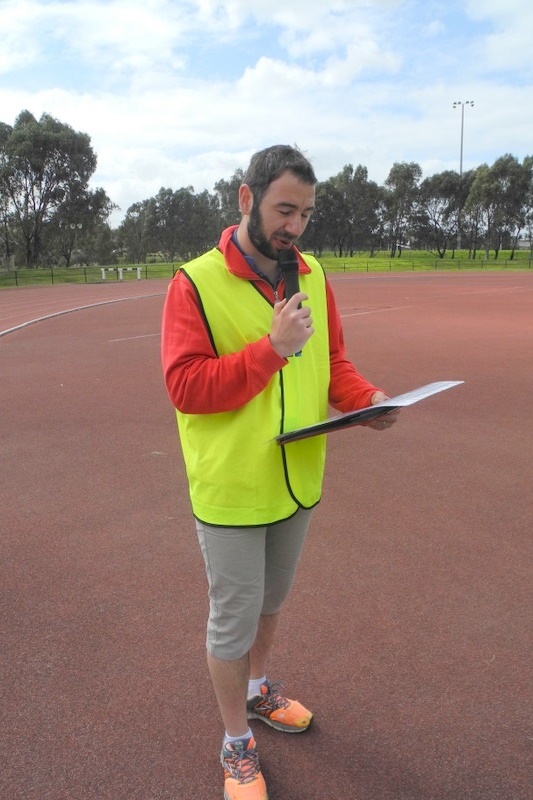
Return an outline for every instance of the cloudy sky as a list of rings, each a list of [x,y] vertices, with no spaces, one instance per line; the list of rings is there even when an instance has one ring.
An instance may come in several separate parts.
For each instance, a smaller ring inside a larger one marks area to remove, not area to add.
[[[310,156],[320,180],[326,180],[348,164],[367,166],[369,178],[382,184],[395,162],[417,161],[427,176],[445,169],[460,169],[461,107],[453,109],[454,101],[474,101],[474,107],[464,106],[464,170],[488,163],[509,152],[521,159],[533,151],[533,4],[527,0],[263,0],[0,0],[0,121],[12,125],[23,108],[39,117],[44,111],[90,136],[99,163],[91,186],[101,186],[121,209],[111,220],[116,225],[132,203],[151,197],[162,187],[213,191],[214,183],[245,167],[253,151],[274,143],[296,143]]]

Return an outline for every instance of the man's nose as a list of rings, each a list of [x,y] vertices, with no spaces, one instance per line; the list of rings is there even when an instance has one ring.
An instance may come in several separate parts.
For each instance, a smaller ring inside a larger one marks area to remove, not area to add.
[[[285,226],[286,230],[292,237],[296,239],[300,237],[303,232],[305,228],[305,222],[299,214],[295,214],[290,218]]]

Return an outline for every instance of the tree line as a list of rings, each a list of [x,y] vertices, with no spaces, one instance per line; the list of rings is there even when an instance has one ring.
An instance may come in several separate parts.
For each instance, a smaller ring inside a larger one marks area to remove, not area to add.
[[[143,263],[149,260],[186,261],[216,244],[221,229],[239,221],[238,192],[244,173],[239,168],[230,179],[217,181],[212,192],[195,192],[193,187],[161,188],[156,196],[131,204],[118,228],[110,227],[109,216],[117,207],[102,188],[89,189],[90,179],[96,168],[97,159],[88,135],[77,131],[46,113],[38,120],[29,112],[23,110],[12,127],[0,122],[0,264],[30,267],[83,264]],[[485,164],[462,174],[448,170],[424,179],[418,163],[395,162],[382,186],[369,179],[366,167],[346,165],[338,174],[318,184],[316,208],[300,245],[317,255],[330,251],[340,257],[364,251],[372,255],[385,250],[393,257],[400,257],[405,248],[424,249],[441,257],[465,249],[473,259],[481,249],[497,258],[501,249],[510,250],[511,260],[519,244],[533,240],[533,156],[520,160],[506,153],[489,166]]]

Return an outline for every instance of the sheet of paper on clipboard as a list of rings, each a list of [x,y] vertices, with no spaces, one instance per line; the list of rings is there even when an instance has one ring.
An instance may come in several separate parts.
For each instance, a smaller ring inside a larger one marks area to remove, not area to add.
[[[344,429],[356,425],[363,424],[383,416],[397,409],[409,406],[435,394],[464,383],[464,381],[440,381],[431,383],[388,399],[380,403],[355,411],[346,413],[331,417],[326,420],[292,431],[282,433],[276,437],[275,441],[279,444],[285,444],[305,438]]]

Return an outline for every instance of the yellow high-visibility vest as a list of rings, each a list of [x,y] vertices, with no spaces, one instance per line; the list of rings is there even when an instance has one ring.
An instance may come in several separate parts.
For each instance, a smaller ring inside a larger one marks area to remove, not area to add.
[[[325,460],[326,436],[318,436],[281,446],[273,440],[278,434],[323,420],[327,416],[330,375],[329,342],[325,276],[319,263],[312,257],[304,256],[311,273],[299,275],[300,289],[308,295],[315,331],[303,348],[301,356],[288,358],[289,363],[273,376],[264,390],[245,405],[233,411],[209,414],[187,414],[177,411],[178,428],[187,472],[193,513],[200,520],[208,524],[233,527],[265,525],[288,518],[300,507],[310,508],[320,501]],[[218,356],[236,352],[270,332],[274,306],[250,282],[234,275],[228,270],[222,253],[216,248],[187,265],[184,270],[198,293],[207,325]]]

